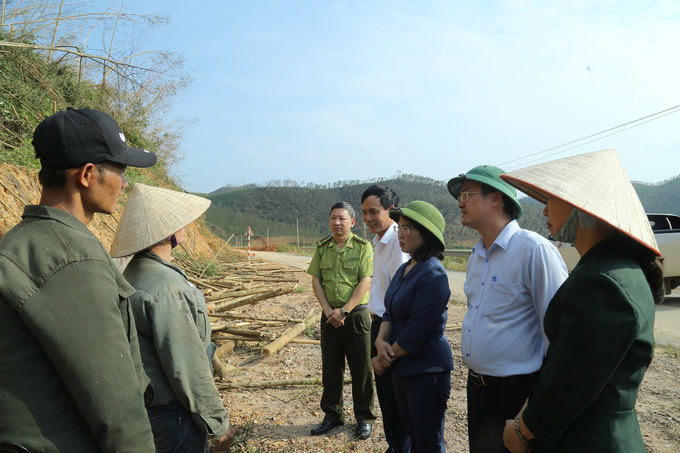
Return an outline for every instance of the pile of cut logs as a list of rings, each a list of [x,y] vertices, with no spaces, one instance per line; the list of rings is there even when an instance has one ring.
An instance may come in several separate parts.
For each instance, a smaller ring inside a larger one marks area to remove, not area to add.
[[[299,339],[295,338],[306,330],[310,323],[318,322],[321,310],[311,309],[304,318],[289,318],[277,316],[260,316],[234,312],[234,310],[292,292],[296,289],[300,271],[271,263],[254,262],[250,263],[233,263],[220,265],[221,271],[219,277],[209,278],[189,277],[189,280],[204,292],[210,315],[213,342],[220,344],[214,356],[212,363],[216,376],[221,381],[238,368],[231,365],[225,365],[220,358],[232,351],[239,342],[265,342],[259,353],[259,357],[269,357],[289,343],[319,344],[319,340]],[[286,381],[279,382],[250,383],[249,386],[295,385],[314,383],[316,382],[293,383]],[[230,384],[219,384],[218,389],[231,388]],[[245,386],[242,382],[234,386]]]

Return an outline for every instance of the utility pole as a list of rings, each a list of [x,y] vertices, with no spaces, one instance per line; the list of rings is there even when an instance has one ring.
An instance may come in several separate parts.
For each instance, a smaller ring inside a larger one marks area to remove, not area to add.
[[[298,249],[300,248],[300,244],[299,227],[299,220],[300,219],[296,218],[296,222],[297,236],[297,245]]]
[[[269,238],[268,227],[267,230],[267,250],[269,250]]]

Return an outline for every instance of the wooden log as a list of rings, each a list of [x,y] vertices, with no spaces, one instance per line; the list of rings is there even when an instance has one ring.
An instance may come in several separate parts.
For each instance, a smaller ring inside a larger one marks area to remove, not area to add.
[[[259,321],[271,321],[291,323],[297,323],[305,321],[299,318],[288,318],[269,316],[262,316],[242,314],[226,313],[216,313],[210,317],[221,317],[235,319],[241,319]]]
[[[289,287],[287,288],[281,288],[271,292],[263,294],[251,296],[246,297],[241,300],[238,300],[217,306],[216,305],[215,311],[227,311],[242,306],[256,303],[262,300],[264,300],[294,291],[294,287]]]
[[[231,328],[227,328],[222,330],[222,332],[237,335],[248,337],[257,337],[265,339],[271,339],[276,336],[274,333],[254,330],[242,329]]]
[[[249,337],[229,335],[213,334],[211,338],[214,340],[227,340],[243,342],[257,342],[264,341],[260,338],[256,337]]]
[[[312,385],[322,385],[321,378],[310,378],[308,379],[293,379],[281,380],[261,381],[233,382],[229,383],[217,384],[217,388],[220,390],[239,388],[264,388],[280,386]],[[348,384],[352,382],[351,378],[344,378],[344,384]]]
[[[209,284],[202,280],[197,279],[191,276],[188,276],[188,280],[193,283],[213,290],[215,291],[219,291],[220,289],[213,286]]]
[[[276,286],[265,287],[266,286],[253,289],[246,290],[228,291],[222,291],[220,292],[205,298],[206,302],[215,302],[228,299],[242,296],[246,296],[255,294],[259,294],[274,290],[276,289]]]
[[[268,357],[279,350],[307,328],[306,320],[288,329],[278,338],[268,345],[263,348],[261,352],[264,357]],[[315,318],[321,317],[318,308],[312,308],[306,316],[306,319],[312,318],[316,312],[317,316]]]
[[[270,339],[275,337],[275,334],[269,332],[265,332],[256,330],[240,329],[233,328],[225,325],[212,325],[211,328],[212,332],[221,332],[248,337],[254,337]]]
[[[212,359],[213,370],[220,380],[224,380],[231,373],[232,373],[238,369],[232,365],[227,366],[215,355]]]
[[[218,347],[215,353],[215,356],[218,357],[222,356],[230,352],[237,346],[237,342],[233,340],[229,340],[224,343]]]
[[[291,340],[290,343],[303,344],[307,344],[320,345],[320,340],[305,339],[301,339],[295,338]]]

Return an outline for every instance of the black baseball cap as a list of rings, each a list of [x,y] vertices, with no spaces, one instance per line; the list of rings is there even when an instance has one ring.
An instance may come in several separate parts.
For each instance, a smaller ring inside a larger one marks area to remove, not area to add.
[[[134,167],[146,168],[155,164],[157,159],[155,154],[147,150],[130,147],[126,144],[126,139],[115,119],[106,113],[92,109],[77,109],[69,107],[50,116],[41,122],[34,132],[32,143],[43,168],[58,169],[76,168],[89,163],[96,163],[108,161]]]

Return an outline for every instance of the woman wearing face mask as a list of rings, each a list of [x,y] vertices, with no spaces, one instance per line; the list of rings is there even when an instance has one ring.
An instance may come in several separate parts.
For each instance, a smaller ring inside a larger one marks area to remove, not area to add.
[[[235,431],[213,381],[210,363],[215,350],[210,337],[211,330],[203,295],[188,280],[184,271],[172,263],[172,249],[183,242],[186,228],[206,211],[211,202],[207,199],[176,191],[135,183],[120,221],[111,249],[112,257],[134,256],[124,271],[124,276],[137,291],[130,300],[138,335],[141,355],[144,369],[151,381],[144,395],[145,403],[153,431],[157,452],[203,453],[208,451],[208,438],[215,440],[212,451],[229,450]]]
[[[545,333],[550,343],[539,379],[531,396],[515,419],[507,421],[503,436],[505,444],[512,452],[575,452],[644,453],[646,449],[640,432],[635,407],[639,385],[653,356],[654,344],[653,335],[655,304],[663,300],[663,278],[657,245],[643,208],[614,150],[605,150],[537,165],[500,176],[510,184],[546,205],[547,227],[556,240],[573,244],[581,257],[575,269],[553,297],[544,319]]]
[[[396,208],[390,212],[390,217],[398,223],[398,238],[402,252],[410,254],[411,258],[397,270],[385,294],[385,311],[375,345],[378,355],[372,360],[376,374],[381,375],[389,366],[392,375],[395,398],[404,430],[404,451],[415,453],[445,452],[444,431],[444,418],[451,385],[450,373],[453,368],[451,349],[444,334],[447,317],[447,308],[450,292],[446,271],[441,263],[445,246],[443,235],[445,224],[444,218],[434,206],[423,201],[414,201],[402,208]]]

